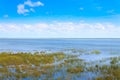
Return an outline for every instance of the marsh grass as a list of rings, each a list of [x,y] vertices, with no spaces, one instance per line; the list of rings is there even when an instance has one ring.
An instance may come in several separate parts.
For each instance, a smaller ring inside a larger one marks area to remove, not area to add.
[[[98,54],[102,53],[98,50],[94,50],[89,53],[93,54]]]
[[[14,76],[18,78],[22,77],[23,78],[27,77],[31,75],[35,77],[38,77],[42,75],[42,74],[46,74],[49,69],[50,71],[53,67],[54,70],[54,66],[46,65],[47,64],[51,64],[55,62],[55,58],[57,58],[56,62],[57,61],[59,61],[65,58],[65,54],[61,52],[58,52],[49,54],[36,52],[34,53],[26,53],[20,52],[16,53],[6,52],[1,52],[0,55],[0,73],[2,74],[6,74],[4,75],[8,76],[8,73],[15,75]],[[9,72],[8,68],[15,68],[15,74]],[[47,66],[41,66],[39,65],[44,65],[43,64]]]
[[[83,72],[83,68],[80,66],[78,66],[73,68],[69,68],[68,67],[67,72],[72,73],[79,73]]]
[[[120,58],[119,56],[117,57],[108,58],[98,61],[100,63],[96,63],[96,61],[92,62],[87,62],[79,58],[78,59],[78,55],[71,54],[67,54],[63,52],[57,52],[51,53],[41,52],[29,53],[19,52],[15,53],[9,52],[1,52],[0,55],[0,75],[1,73],[0,79],[3,80],[11,79],[12,80],[21,80],[26,78],[30,78],[34,80],[34,79],[36,80],[40,79],[47,80],[49,79],[54,80],[74,80],[80,77],[80,80],[82,80],[81,75],[85,72],[88,77],[87,79],[89,79],[89,77],[87,74],[87,73],[91,72],[91,74],[96,74],[96,75],[95,79],[94,77],[90,80],[120,80]],[[98,54],[102,53],[98,50],[92,50],[94,51],[89,51],[91,52],[87,55],[94,54]],[[109,64],[102,64],[102,65],[100,64],[106,61],[109,61]],[[78,50],[73,49],[72,51],[75,52],[77,52]],[[10,69],[15,70],[15,72],[13,71],[8,70]],[[101,75],[97,75],[98,72]],[[86,52],[84,51],[79,51],[80,52]]]

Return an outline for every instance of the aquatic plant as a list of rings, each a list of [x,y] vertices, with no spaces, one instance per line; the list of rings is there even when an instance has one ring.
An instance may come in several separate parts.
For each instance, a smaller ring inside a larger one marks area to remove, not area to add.
[[[100,75],[95,75],[97,76],[91,79],[96,80],[120,80],[120,57],[118,56],[119,57],[106,58],[96,62],[96,61],[91,62],[87,62],[77,57],[81,55],[67,54],[63,52],[56,52],[52,53],[38,52],[33,53],[27,52],[18,52],[14,53],[10,52],[1,52],[0,55],[0,75],[1,73],[0,79],[3,80],[12,80],[14,75],[14,80],[22,79],[26,78],[30,78],[34,80],[43,79],[43,80],[47,79],[56,80],[69,80],[74,79],[74,80],[80,77],[82,77],[81,75],[84,73],[90,72],[94,74],[100,73],[98,74]],[[89,54],[87,55],[93,54],[100,54],[100,51],[94,50]],[[108,64],[102,64],[102,62],[106,62],[104,61],[108,61]],[[14,72],[10,71],[9,69],[13,69],[16,71]],[[57,77],[54,76],[57,75]],[[86,55],[88,54],[84,54]]]
[[[68,67],[67,72],[72,73],[78,73],[83,72],[83,68],[80,66],[78,66],[73,68],[69,68]]]
[[[95,80],[103,80],[103,78],[102,77],[99,77],[95,78]]]
[[[98,54],[102,53],[98,50],[94,50],[90,52],[92,53],[90,54]]]

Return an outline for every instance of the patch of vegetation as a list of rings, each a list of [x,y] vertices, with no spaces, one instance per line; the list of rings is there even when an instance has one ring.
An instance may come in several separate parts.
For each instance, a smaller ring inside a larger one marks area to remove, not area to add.
[[[90,52],[92,53],[90,54],[98,54],[102,53],[98,50],[94,50]]]
[[[14,75],[14,80],[19,80],[26,78],[31,78],[36,80],[40,79],[43,80],[47,79],[56,80],[62,80],[66,79],[70,80],[74,79],[74,80],[79,77],[83,77],[85,76],[80,76],[84,73],[90,72],[92,75],[92,73],[96,75],[97,76],[89,80],[120,80],[120,57],[118,56],[119,57],[106,58],[102,60],[96,62],[96,61],[91,62],[87,62],[83,60],[78,58],[78,55],[70,54],[66,54],[62,52],[58,52],[50,53],[43,52],[27,53],[19,52],[15,53],[9,52],[1,52],[0,55],[0,79],[3,80],[12,80],[12,79]],[[92,53],[93,54],[100,54],[101,52],[97,50],[93,50],[89,55]],[[101,64],[103,61],[103,63],[106,61],[108,60],[108,64]],[[85,54],[87,55],[86,52]],[[8,70],[11,69],[13,70]],[[11,71],[14,70],[16,71]],[[96,74],[99,73],[98,75]],[[79,79],[81,80],[81,78]],[[80,58],[80,55],[79,56]]]
[[[73,68],[69,68],[68,67],[67,72],[72,73],[79,73],[83,72],[83,68],[80,66],[78,66]]]
[[[65,54],[61,52],[51,53],[50,54],[44,53],[34,52],[36,53],[26,53],[20,52],[16,53],[8,52],[1,52],[0,55],[0,74],[4,74],[4,75],[8,76],[8,73],[12,74],[10,75],[15,75],[13,76],[18,78],[23,77],[21,78],[29,77],[31,75],[35,77],[39,77],[43,74],[47,73],[47,69],[50,69],[55,67],[51,65],[51,66],[47,64],[52,64],[56,61],[59,61],[64,59],[66,55]],[[8,68],[15,69],[15,73],[10,73],[11,72],[7,69],[10,69]],[[57,60],[54,59],[56,58]],[[45,66],[42,66],[43,65]]]

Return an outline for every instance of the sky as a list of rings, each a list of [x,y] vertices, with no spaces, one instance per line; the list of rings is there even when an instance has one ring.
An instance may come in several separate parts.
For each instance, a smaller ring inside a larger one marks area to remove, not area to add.
[[[120,38],[119,33],[120,35],[120,0],[0,0],[0,38]]]

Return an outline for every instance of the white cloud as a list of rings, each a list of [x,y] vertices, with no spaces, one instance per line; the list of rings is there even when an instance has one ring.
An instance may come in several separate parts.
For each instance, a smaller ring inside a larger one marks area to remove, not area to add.
[[[13,34],[20,34],[17,36],[21,35],[21,37],[23,33],[27,35],[28,36],[33,33],[36,35],[39,35],[37,36],[42,35],[52,37],[54,35],[59,36],[57,37],[61,36],[74,37],[74,36],[77,37],[97,37],[95,36],[100,37],[106,37],[110,36],[114,34],[115,35],[120,34],[120,27],[118,26],[113,25],[115,24],[109,23],[94,23],[78,22],[54,22],[52,23],[44,23],[28,24],[21,24],[1,23],[0,26],[0,33]],[[119,37],[118,35],[117,37]]]
[[[25,9],[25,5],[21,4],[20,4],[17,6],[18,10],[17,9],[18,14],[24,14],[30,11],[27,9]]]
[[[28,15],[26,13],[30,12],[34,12],[36,11],[32,8],[40,6],[44,6],[44,4],[39,1],[35,2],[30,1],[32,0],[28,0],[22,4],[19,4],[17,7],[17,13],[19,14]],[[25,8],[27,6],[30,8]]]
[[[31,7],[44,6],[44,4],[39,1],[35,2],[33,2],[29,0],[25,1],[27,2],[24,2],[24,5],[27,5]]]

